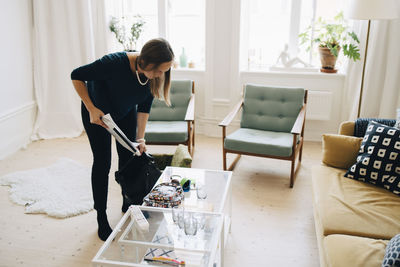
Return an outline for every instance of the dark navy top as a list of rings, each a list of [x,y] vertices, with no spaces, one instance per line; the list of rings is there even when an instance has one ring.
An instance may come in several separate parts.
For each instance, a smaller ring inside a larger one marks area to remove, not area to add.
[[[71,77],[72,80],[80,80],[86,82],[90,98],[96,107],[103,111],[104,114],[110,113],[114,120],[118,121],[130,112],[134,107],[139,112],[149,113],[152,105],[153,97],[150,91],[149,83],[143,86],[139,83],[135,73],[132,72],[127,54],[123,52],[109,54],[91,63],[72,70]],[[140,80],[145,81],[147,78],[142,75]]]

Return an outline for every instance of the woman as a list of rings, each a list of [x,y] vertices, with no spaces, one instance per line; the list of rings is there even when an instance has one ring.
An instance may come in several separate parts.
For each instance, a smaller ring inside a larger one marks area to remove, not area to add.
[[[98,230],[98,235],[101,240],[105,241],[112,231],[108,221],[106,212],[108,188],[108,176],[111,164],[111,136],[105,128],[107,127],[101,120],[103,115],[110,113],[114,121],[130,140],[136,140],[139,144],[140,153],[145,152],[146,148],[144,134],[152,103],[154,97],[160,98],[160,89],[163,88],[163,97],[169,106],[169,96],[171,68],[174,58],[174,54],[171,47],[167,41],[161,38],[148,41],[143,47],[140,53],[134,53],[118,52],[107,55],[92,63],[78,68],[72,71],[71,76],[73,86],[82,100],[81,110],[83,124],[88,137],[93,155],[93,161],[91,178],[94,203],[94,208],[97,212]],[[117,142],[117,150],[119,159],[118,164],[120,169],[128,160],[132,154]],[[126,211],[128,205],[124,204],[121,210]]]

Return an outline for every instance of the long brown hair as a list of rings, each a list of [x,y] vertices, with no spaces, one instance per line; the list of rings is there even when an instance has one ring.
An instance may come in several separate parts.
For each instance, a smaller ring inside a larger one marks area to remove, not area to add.
[[[171,62],[174,58],[174,54],[172,49],[168,41],[162,38],[156,38],[146,42],[136,60],[141,69],[145,69],[149,64],[154,64],[153,69],[157,69],[162,63]],[[160,92],[161,85],[163,84],[163,93],[164,99],[168,106],[170,105],[170,100],[169,95],[171,79],[171,69],[170,69],[164,73],[163,77],[158,78],[150,79],[150,89],[153,96],[157,98],[161,99]]]

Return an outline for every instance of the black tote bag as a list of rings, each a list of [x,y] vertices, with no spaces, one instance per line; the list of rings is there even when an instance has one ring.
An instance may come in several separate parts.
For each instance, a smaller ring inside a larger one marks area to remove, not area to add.
[[[124,204],[131,205],[141,205],[143,202],[143,198],[150,192],[160,176],[161,172],[156,166],[153,158],[150,154],[144,153],[140,154],[135,143],[131,142],[115,123],[110,114],[107,114],[102,117],[102,121],[107,125],[107,129],[115,138],[119,143],[127,149],[132,152],[132,156],[126,164],[119,170],[115,174],[116,181],[120,184],[124,198]]]
[[[143,152],[141,156],[132,156],[128,162],[119,170],[115,174],[116,181],[120,184],[124,198],[128,205],[141,205],[143,202],[143,198],[150,192],[161,175],[161,171],[156,167],[154,160],[151,155]]]

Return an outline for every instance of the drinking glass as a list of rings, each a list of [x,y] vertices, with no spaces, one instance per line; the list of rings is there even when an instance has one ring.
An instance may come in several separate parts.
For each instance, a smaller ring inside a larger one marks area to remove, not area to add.
[[[196,235],[198,227],[198,225],[197,221],[193,215],[193,214],[189,213],[191,214],[187,214],[187,215],[184,219],[184,230],[186,235]]]
[[[178,223],[178,214],[182,212],[182,208],[178,206],[174,206],[173,208],[172,206],[172,218],[174,223]]]
[[[196,220],[198,225],[198,229],[204,229],[205,225],[205,223],[206,219],[204,214],[202,213],[196,213],[195,212],[194,217]]]
[[[207,194],[205,186],[201,184],[198,184],[197,187],[197,198],[200,199],[205,199],[207,198]]]
[[[184,222],[185,214],[183,209],[182,211],[178,213],[178,225],[180,229],[183,229],[184,227]]]

